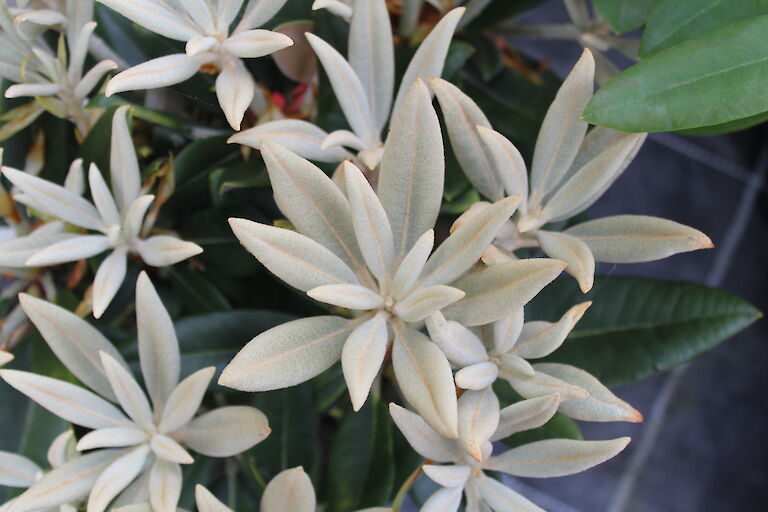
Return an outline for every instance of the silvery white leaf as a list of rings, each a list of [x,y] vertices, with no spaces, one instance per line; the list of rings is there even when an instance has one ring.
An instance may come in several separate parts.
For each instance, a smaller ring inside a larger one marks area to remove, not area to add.
[[[464,292],[454,287],[443,285],[435,285],[416,289],[402,300],[398,301],[393,309],[394,313],[407,322],[416,322],[422,320],[450,304],[456,302],[464,297]]]
[[[509,375],[520,374],[527,377],[533,377],[536,373],[531,364],[526,360],[520,357],[512,353],[502,354],[499,358],[499,365],[502,370],[503,368],[504,373]]]
[[[520,308],[494,323],[492,328],[493,332],[493,347],[497,354],[503,354],[508,352],[517,344],[524,325],[524,309]]]
[[[590,248],[596,260],[611,263],[636,263],[661,259],[679,253],[713,247],[711,240],[700,231],[673,221],[649,216],[631,215],[617,215],[588,221],[569,228],[564,232],[578,238]]]
[[[44,235],[38,234],[39,228],[29,235],[10,239],[0,243],[0,267],[25,267],[28,260],[38,252],[47,247],[78,236],[72,233],[55,233]]]
[[[496,170],[496,165],[479,136],[478,127],[490,128],[490,123],[482,111],[471,98],[450,82],[437,78],[433,78],[428,82],[436,95],[441,107],[454,152],[461,167],[470,181],[481,194],[493,201],[497,201],[505,197],[503,185]]]
[[[144,239],[139,239],[135,240],[133,245],[145,263],[150,266],[159,267],[169,266],[199,254],[204,250],[198,245],[194,243],[182,240],[174,236],[166,235],[157,235]]]
[[[398,31],[400,35],[407,39],[412,36],[417,26],[419,17],[423,6],[424,0],[405,0],[403,4],[399,22]]]
[[[448,440],[434,430],[418,415],[391,402],[389,408],[392,419],[413,449],[424,458],[437,462],[453,462],[461,459],[461,454],[455,441]]]
[[[314,0],[312,7],[313,10],[325,9],[337,16],[338,16],[349,22],[353,14],[353,10],[351,6],[340,0]]]
[[[343,56],[325,41],[311,33],[307,33],[306,36],[309,43],[317,55],[320,62],[325,70],[340,106],[351,128],[368,146],[379,140],[376,128],[373,120],[371,107],[366,96],[366,92],[359,78],[353,69]]]
[[[124,216],[122,227],[125,238],[129,240],[134,240],[134,243],[139,242],[138,238],[140,235],[142,228],[144,217],[149,207],[152,203],[155,197],[154,195],[142,195],[133,200],[130,204]]]
[[[176,464],[191,464],[195,461],[190,454],[177,442],[172,438],[162,434],[152,434],[150,442],[150,447],[155,456],[163,460]]]
[[[503,185],[504,190],[508,196],[521,195],[521,202],[518,208],[524,214],[527,210],[528,186],[528,176],[526,164],[517,148],[503,135],[489,128],[482,126],[477,126],[477,131],[484,146],[489,153],[494,171]]]
[[[149,402],[141,388],[131,373],[124,367],[115,361],[111,356],[104,352],[100,353],[103,367],[122,408],[136,424],[143,428],[148,429],[153,425],[153,417],[151,408]]]
[[[388,281],[393,268],[394,250],[394,243],[392,230],[386,213],[378,197],[360,170],[349,161],[343,163],[347,195],[349,199],[353,224],[359,247],[370,271],[380,281]]]
[[[502,472],[517,476],[539,478],[548,478],[568,475],[584,471],[613,457],[623,450],[631,440],[627,437],[603,441],[585,441],[562,439],[553,439],[535,442],[512,449],[498,456],[492,457],[484,464],[484,468]]]
[[[117,497],[111,504],[111,512],[119,509],[128,512],[152,512],[149,502],[149,494],[150,472],[147,464],[144,469]],[[147,461],[150,462],[150,456]]]
[[[536,143],[531,170],[531,192],[537,205],[549,193],[556,188],[574,160],[586,133],[588,124],[579,118],[592,96],[594,87],[594,60],[590,51],[585,49],[581,57],[560,88],[543,121]]]
[[[177,338],[171,318],[147,274],[143,271],[139,276],[136,286],[136,317],[139,354],[142,373],[147,390],[157,412],[161,410],[165,402],[178,383],[180,374],[180,356]]]
[[[135,90],[151,89],[165,87],[183,82],[195,75],[203,64],[212,58],[210,54],[205,53],[190,57],[182,52],[153,59],[127,69],[110,79],[104,93],[108,97],[116,93]]]
[[[195,488],[195,497],[197,508],[199,512],[234,512],[227,507],[220,501],[207,489],[198,483]]]
[[[112,120],[112,126],[110,152],[110,167],[111,185],[114,197],[119,210],[124,215],[128,211],[135,199],[139,197],[141,184],[141,175],[136,154],[127,120],[128,106],[122,106],[117,109]],[[109,83],[114,83],[114,77]]]
[[[336,146],[344,146],[358,150],[358,151],[365,150],[366,146],[364,142],[355,134],[351,131],[341,129],[343,130],[337,130],[327,135],[323,140],[321,144],[320,149],[324,150]]]
[[[490,439],[492,441],[497,441],[508,437],[516,433],[537,428],[548,422],[557,411],[560,401],[560,395],[556,393],[520,401],[508,406],[501,410],[500,415],[499,425],[496,431]]]
[[[14,359],[14,356],[10,353],[3,350],[0,350],[0,368]]]
[[[66,463],[72,456],[75,450],[75,445],[76,441],[73,429],[67,429],[56,437],[50,445],[46,454],[46,457],[49,463],[52,468],[58,467]]]
[[[95,481],[88,497],[87,512],[102,512],[106,510],[112,500],[126,488],[141,472],[149,455],[149,446],[145,444],[137,447],[121,456],[104,469]]]
[[[500,370],[500,375],[507,380],[515,391],[522,396],[526,398],[533,398],[558,393],[561,395],[561,400],[579,399],[588,397],[588,392],[578,386],[573,385],[544,373],[536,372],[531,376],[518,371],[514,371],[502,363]]]
[[[455,375],[455,380],[456,384],[459,388],[471,390],[481,390],[493,384],[496,380],[498,376],[498,367],[496,363],[487,361],[467,366],[459,370]]]
[[[98,63],[89,70],[76,85],[73,91],[75,97],[85,99],[107,72],[117,68],[118,66],[113,60],[105,60]]]
[[[199,35],[198,32],[192,24],[185,22],[183,17],[168,9],[158,2],[150,0],[99,0],[99,2],[107,6],[140,25],[162,36],[181,41],[185,41]]]
[[[85,175],[83,167],[83,162],[82,158],[78,158],[71,163],[64,181],[64,187],[73,194],[79,196],[83,195],[85,188]]]
[[[347,385],[354,410],[359,411],[367,399],[372,383],[378,374],[387,351],[389,339],[386,313],[381,312],[371,319],[359,325],[349,336],[344,345],[341,358],[343,374]]]
[[[25,457],[10,452],[0,451],[0,485],[11,487],[27,488],[34,484],[43,471],[37,464]]]
[[[302,291],[307,291],[322,285],[331,284],[358,283],[354,272],[336,255],[312,239],[293,231],[257,223],[243,219],[230,218],[229,222],[233,231],[245,248],[252,254],[269,270],[286,283]]]
[[[56,95],[58,93],[62,90],[62,86],[58,84],[15,84],[8,87],[4,95],[6,98],[31,97],[43,97]]]
[[[174,433],[189,448],[201,454],[212,457],[228,457],[236,455],[251,448],[266,438],[271,431],[266,416],[257,409],[245,406],[230,406],[215,409],[192,420],[185,428]]]
[[[196,25],[206,33],[212,33],[216,31],[213,23],[213,16],[210,9],[205,0],[186,0],[177,3],[189,16]]]
[[[146,432],[136,427],[109,427],[93,430],[82,437],[75,447],[79,451],[86,451],[101,448],[119,448],[137,445],[146,442],[148,437]]]
[[[399,262],[412,247],[418,238],[428,230],[433,228],[438,215],[442,199],[444,180],[444,159],[442,138],[438,119],[431,102],[431,98],[426,86],[422,81],[415,82],[404,101],[404,108],[393,117],[382,158],[377,191],[391,225],[395,243],[395,261]]]
[[[107,237],[103,235],[79,235],[81,236],[70,237],[48,246],[37,252],[26,261],[27,266],[48,266],[90,258],[101,253],[109,248],[109,241]]]
[[[567,218],[579,213],[591,205],[613,182],[624,169],[624,163],[628,156],[645,136],[641,134],[624,134],[616,139],[610,146],[578,171],[567,181],[558,188],[551,198],[547,200],[541,212],[540,216],[543,222],[553,222]]]
[[[435,430],[448,439],[458,438],[457,419],[457,403],[453,378],[450,365],[442,351],[425,336],[419,332],[411,329],[404,329],[395,333],[395,338],[392,357],[396,378],[404,397]]]
[[[542,258],[534,258],[498,264],[472,273],[455,282],[451,285],[466,292],[466,297],[443,310],[445,316],[466,326],[484,325],[501,319],[522,307],[560,274],[565,266],[561,261]]]
[[[231,137],[227,142],[243,144],[260,150],[262,140],[270,140],[305,158],[322,162],[339,162],[347,158],[351,158],[353,156],[341,147],[330,147],[322,150],[322,144],[329,134],[315,125],[303,120],[289,119],[268,122],[240,132]]]
[[[464,465],[446,465],[424,464],[422,468],[424,472],[429,478],[442,487],[463,487],[471,473],[471,467]]]
[[[94,203],[105,225],[110,226],[120,224],[120,214],[109,190],[100,172],[95,164],[91,163],[89,170],[89,184]]]
[[[313,239],[338,256],[354,270],[363,269],[365,266],[355,239],[348,200],[330,178],[314,165],[285,148],[269,141],[262,141],[261,148],[278,206],[299,232]]]
[[[408,110],[406,98],[412,86],[420,80],[426,80],[433,77],[439,77],[442,73],[449,46],[456,27],[465,10],[462,6],[452,10],[441,19],[421,44],[411,60],[401,81],[392,112],[392,117],[396,119],[401,108]]]
[[[179,499],[181,494],[182,482],[181,467],[177,464],[160,459],[156,459],[150,471],[149,487],[150,501],[151,506],[153,512],[176,512]]]
[[[74,194],[65,188],[42,179],[8,167],[3,167],[2,172],[11,182],[26,194],[33,198],[35,202],[45,205],[45,210],[67,222],[88,229],[101,230],[106,227],[95,207],[83,198]]]
[[[265,489],[262,497],[260,511],[265,512],[282,512],[286,511],[297,512],[315,512],[316,506],[316,496],[311,480],[301,466],[290,469],[284,470],[272,479]]]
[[[384,303],[384,299],[377,293],[363,286],[354,284],[332,284],[317,287],[312,289],[307,292],[308,296],[321,302],[355,310],[369,310],[381,307]]]
[[[536,235],[542,249],[547,256],[562,261],[567,264],[565,271],[577,279],[582,292],[586,294],[592,287],[594,282],[595,262],[593,255],[589,247],[577,237],[565,233],[537,230]]]
[[[242,61],[237,58],[232,61],[224,64],[216,80],[216,92],[219,103],[231,127],[235,130],[239,130],[245,112],[251,103],[256,85],[251,75],[245,67]]]
[[[608,128],[599,126],[595,126],[588,131],[571,166],[560,182],[564,182],[600,153],[606,149],[622,132]]]
[[[185,52],[187,56],[192,57],[211,50],[219,44],[219,40],[211,36],[201,35],[187,41],[185,48]]]
[[[543,509],[534,504],[524,497],[502,483],[495,480],[489,477],[484,477],[480,479],[479,487],[482,498],[493,510],[521,512],[545,512]]]
[[[391,289],[391,294],[395,299],[399,299],[405,296],[412,288],[421,273],[434,245],[434,230],[430,229],[421,236],[401,261],[393,279]]]
[[[482,390],[469,390],[464,392],[458,400],[458,422],[459,442],[463,449],[472,457],[479,462],[483,459],[483,446],[491,437],[497,429],[499,422],[500,408],[498,399],[491,388],[486,388]]]
[[[160,432],[165,433],[171,432],[184,426],[192,419],[197,412],[203,399],[208,386],[216,371],[216,367],[208,367],[194,373],[179,383],[170,395],[163,409],[163,413],[158,427]]]
[[[11,370],[0,370],[0,376],[10,385],[30,398],[49,411],[67,421],[87,428],[96,429],[106,427],[124,426],[130,422],[115,406],[89,391],[64,381],[21,371]]]
[[[87,497],[98,477],[122,452],[115,450],[100,450],[79,457],[47,473],[18,498],[14,501],[13,508],[14,512],[28,512],[51,509],[65,504],[79,501]]]
[[[109,305],[119,289],[125,277],[127,260],[127,247],[117,247],[103,260],[98,269],[94,280],[92,297],[93,307],[93,313],[95,318],[100,318]]]
[[[285,4],[287,0],[249,0],[244,12],[242,19],[234,31],[236,33],[246,30],[250,30],[267,22],[276,15]]]
[[[457,512],[461,501],[463,488],[460,486],[456,487],[448,488],[442,488],[438,490],[429,497],[420,510],[420,512]]]
[[[627,403],[616,396],[596,378],[590,374],[573,366],[553,363],[540,363],[533,366],[537,372],[541,372],[569,383],[580,387],[590,393],[587,398],[566,400],[560,403],[560,411],[570,417],[584,421],[598,421],[602,422],[613,421],[642,422],[643,415]]]
[[[49,9],[35,9],[18,15],[13,20],[13,26],[22,38],[29,41],[33,40],[42,34],[46,29],[56,25],[66,25],[67,19],[63,14],[57,11]],[[24,7],[17,2],[16,7]]]
[[[26,294],[19,294],[19,301],[25,312],[56,356],[76,377],[91,389],[114,402],[116,398],[107,378],[98,354],[103,351],[109,354],[122,365],[127,366],[116,348],[98,330],[76,315],[58,306]]]
[[[241,350],[224,370],[219,380],[219,384],[243,391],[266,391],[285,388],[304,382],[318,375],[339,360],[345,340],[357,324],[336,316],[322,316],[299,319],[277,326],[258,335]]]
[[[589,301],[571,307],[556,323],[537,321],[524,324],[518,343],[514,346],[514,353],[525,359],[535,359],[544,357],[552,353],[563,343],[570,332],[582,317],[593,302]]]
[[[471,331],[457,322],[446,320],[442,313],[436,312],[425,319],[429,334],[434,343],[439,346],[450,362],[460,367],[464,367],[484,362],[488,360],[486,349],[481,340]]]
[[[424,286],[450,283],[462,275],[474,265],[496,236],[500,228],[510,217],[519,203],[519,198],[508,197],[489,206],[468,219],[457,228],[434,252],[425,265],[419,285]],[[456,286],[465,291],[463,287]]]
[[[356,0],[350,22],[348,52],[349,62],[362,84],[372,111],[374,125],[379,133],[389,118],[389,114],[393,99],[395,59],[389,13],[385,2],[378,0]]]

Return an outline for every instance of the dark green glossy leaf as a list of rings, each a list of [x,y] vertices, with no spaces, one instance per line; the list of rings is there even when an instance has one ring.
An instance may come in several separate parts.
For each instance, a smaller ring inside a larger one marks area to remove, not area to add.
[[[374,437],[370,464],[367,481],[359,504],[360,508],[367,507],[382,506],[390,502],[396,490],[394,486],[396,470],[395,466],[393,436],[393,424],[390,418],[387,405],[377,399],[373,399],[374,405]]]
[[[639,57],[643,58],[726,25],[749,18],[768,14],[768,0],[741,0],[737,1],[729,0],[658,0],[657,4],[648,20],[640,44]]]
[[[592,291],[582,295],[573,279],[561,279],[544,289],[525,310],[528,320],[555,320],[570,307],[579,302],[590,300],[595,301],[563,345],[545,360],[575,365],[591,373],[607,386],[614,387],[640,380],[683,363],[711,349],[745,328],[761,316],[760,312],[747,302],[725,291],[694,283],[661,281],[632,277],[598,277]]]
[[[621,34],[638,28],[644,25],[654,7],[656,0],[594,0],[594,4],[596,8],[605,19],[616,33]]]
[[[324,412],[331,408],[339,399],[346,399],[347,389],[346,383],[344,379],[342,368],[340,363],[336,363],[330,368],[316,377],[311,382],[315,388],[316,398],[316,411],[320,413]]]
[[[201,314],[210,312],[231,310],[232,306],[215,285],[211,282],[203,275],[188,266],[180,265],[168,267],[168,271],[177,291],[180,292],[182,301],[188,311],[193,314]]]
[[[677,131],[678,134],[690,136],[705,136],[723,134],[747,129],[762,123],[768,120],[768,111],[760,114],[737,120],[716,125]]]
[[[496,26],[533,8],[542,3],[544,0],[492,0],[480,13],[474,20],[472,20],[464,30],[468,32],[477,31],[481,31]]]
[[[357,509],[363,492],[372,459],[371,455],[374,439],[374,408],[373,401],[369,399],[361,410],[355,413],[350,410],[344,416],[340,426],[333,439],[328,467],[328,511],[333,512],[350,512]]]
[[[768,16],[762,16],[731,24],[663,51],[638,63],[606,83],[596,94],[586,109],[583,118],[591,123],[629,132],[651,132],[680,130],[715,125],[753,116],[768,111],[768,95],[764,93],[768,78]]]

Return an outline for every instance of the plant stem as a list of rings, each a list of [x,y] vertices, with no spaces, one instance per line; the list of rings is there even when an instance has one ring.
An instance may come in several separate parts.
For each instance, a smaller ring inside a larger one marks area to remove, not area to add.
[[[421,463],[405,481],[399,490],[394,500],[392,508],[392,512],[399,512],[405,499],[405,498],[423,471],[422,468],[423,465],[432,461],[426,461]]]

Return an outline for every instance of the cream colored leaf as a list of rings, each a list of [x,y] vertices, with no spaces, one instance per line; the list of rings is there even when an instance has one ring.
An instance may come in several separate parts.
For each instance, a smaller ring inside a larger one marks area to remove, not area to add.
[[[0,350],[0,368],[14,359],[14,356],[10,353],[6,351],[2,350]]]
[[[340,106],[351,128],[367,145],[371,145],[379,139],[372,115],[372,111],[363,85],[354,70],[341,54],[325,41],[311,33],[307,33],[306,36],[309,43],[317,55],[320,62],[325,70]]]
[[[461,224],[436,250],[428,260],[423,271],[423,276],[418,283],[422,286],[450,283],[462,275],[475,264],[496,236],[499,230],[514,212],[519,202],[519,197],[508,197],[497,202],[474,215]]]
[[[567,264],[565,271],[577,279],[582,292],[587,293],[592,287],[594,282],[595,262],[592,252],[586,244],[578,238],[569,234],[538,230],[536,235],[542,250],[550,257],[562,261]]]
[[[399,114],[401,107],[405,111],[409,109],[406,98],[412,86],[418,81],[440,76],[448,53],[448,49],[456,27],[465,10],[462,6],[452,10],[441,19],[421,44],[411,60],[401,81],[392,112],[392,117],[396,119]]]
[[[434,245],[434,230],[430,229],[419,238],[400,263],[392,282],[391,291],[392,296],[396,299],[404,297],[407,293],[411,291],[418,278],[421,273]]]
[[[257,29],[240,32],[225,40],[222,46],[223,49],[233,55],[240,58],[255,58],[265,56],[291,46],[294,44],[290,37],[281,33],[268,30]]]
[[[79,440],[76,447],[77,451],[84,451],[102,448],[120,448],[132,446],[143,443],[147,441],[147,433],[135,427],[108,427],[95,430],[88,433]]]
[[[115,450],[100,450],[79,457],[47,473],[18,498],[14,501],[13,508],[14,512],[28,512],[51,509],[70,503],[80,501],[87,497],[98,477],[122,452]]]
[[[202,248],[194,243],[182,240],[174,236],[166,235],[157,235],[144,239],[138,239],[134,241],[133,245],[145,263],[150,266],[159,267],[169,266],[177,263],[204,252]]]
[[[216,371],[216,367],[208,367],[194,373],[179,383],[169,396],[164,408],[158,430],[163,433],[168,433],[183,427],[192,419],[199,409],[209,384]]]
[[[281,145],[290,151],[295,153],[304,158],[322,162],[338,162],[353,156],[341,147],[330,147],[322,149],[323,143],[330,134],[315,125],[303,120],[285,119],[268,122],[235,134],[227,141],[231,143],[237,143],[260,149],[263,141],[268,140]]]
[[[465,452],[479,462],[483,457],[483,446],[491,437],[497,429],[499,423],[500,411],[499,401],[491,388],[486,388],[482,390],[469,390],[464,392],[458,400],[458,422],[459,442]]]
[[[339,360],[344,342],[357,324],[336,316],[323,316],[299,319],[277,326],[258,335],[241,350],[224,370],[218,384],[243,391],[267,391],[289,387],[302,383],[318,375]]]
[[[47,450],[46,457],[51,467],[54,468],[61,466],[71,459],[74,453],[76,441],[73,430],[69,428],[57,436],[56,436]]]
[[[312,7],[313,10],[318,10],[325,9],[337,16],[338,16],[349,22],[353,14],[353,8],[341,0],[314,0]]]
[[[459,388],[473,390],[481,390],[493,384],[496,380],[498,376],[498,367],[496,363],[487,361],[468,366],[461,369],[455,374],[455,380],[456,384]]]
[[[348,161],[343,163],[347,195],[349,199],[353,224],[359,247],[371,273],[381,281],[389,282],[393,268],[394,250],[394,242],[392,230],[386,213],[378,197],[360,170]]]
[[[11,370],[0,370],[0,376],[10,385],[30,398],[49,411],[67,421],[87,428],[96,429],[106,427],[125,426],[130,422],[120,411],[111,404],[98,396],[84,389],[64,381],[21,371]]]
[[[454,152],[461,167],[469,180],[482,195],[494,201],[498,201],[506,195],[490,153],[481,140],[478,131],[479,127],[490,129],[490,123],[482,111],[471,98],[454,85],[447,81],[439,78],[432,78],[428,81],[439,101]]]
[[[349,309],[358,310],[369,310],[378,308],[383,305],[384,299],[377,293],[363,286],[354,284],[332,284],[330,285],[323,285],[312,289],[307,292],[308,296],[318,301]]]
[[[185,52],[187,56],[192,57],[211,50],[219,44],[219,40],[211,36],[201,35],[189,40],[188,40],[185,46]]]
[[[517,344],[524,325],[524,309],[520,308],[494,323],[492,328],[493,346],[497,354],[503,354],[509,351]]]
[[[174,464],[191,464],[195,461],[190,454],[177,442],[172,438],[162,434],[155,434],[151,436],[150,446],[151,450],[158,458]]]
[[[520,338],[513,351],[517,355],[526,359],[535,359],[544,357],[552,353],[563,343],[570,332],[579,321],[593,302],[587,301],[572,307],[555,323],[536,321],[524,324]]]
[[[457,403],[453,378],[450,365],[441,350],[424,335],[411,329],[404,329],[396,333],[392,356],[394,369],[398,384],[405,398],[413,406],[432,428],[448,439],[458,438],[457,419]]]
[[[86,200],[61,186],[12,168],[3,167],[2,172],[13,184],[39,204],[43,204],[46,211],[72,224],[88,229],[101,230],[106,228],[96,208]]]
[[[561,395],[561,400],[578,399],[585,398],[589,395],[584,389],[543,373],[534,371],[534,375],[527,375],[519,371],[515,371],[502,363],[500,370],[500,375],[507,380],[515,391],[522,396],[526,398],[533,398],[558,393]]]
[[[26,265],[39,267],[44,266],[48,266],[90,258],[103,252],[109,248],[109,241],[107,237],[103,235],[79,235],[81,236],[70,237],[48,246],[37,252],[27,260]]]
[[[343,130],[336,130],[327,135],[322,141],[320,149],[324,150],[336,146],[344,146],[361,151],[365,150],[366,146],[364,142],[355,134],[351,131],[341,129]]]
[[[462,456],[455,441],[448,440],[439,434],[418,415],[393,403],[389,404],[389,410],[393,420],[408,442],[415,451],[425,458],[437,462],[451,462],[460,461]]]
[[[497,441],[508,437],[516,433],[537,428],[548,422],[557,411],[560,401],[560,395],[556,393],[551,394],[524,400],[515,403],[501,410],[499,424],[497,430],[490,439],[492,441]]]
[[[454,512],[458,511],[462,496],[462,487],[443,488],[439,489],[429,497],[420,510],[420,512]]]
[[[531,364],[526,360],[512,353],[508,353],[506,354],[502,354],[499,358],[499,364],[504,373],[509,374],[519,373],[527,377],[533,377],[536,373]]]
[[[124,280],[126,273],[127,255],[128,247],[117,247],[100,264],[94,279],[92,299],[93,303],[93,313],[95,318],[100,318],[107,308],[116,294]]]
[[[148,429],[152,427],[153,423],[153,417],[149,402],[141,388],[133,376],[125,367],[121,365],[105,352],[100,353],[103,367],[118,400],[122,408],[134,422],[143,428]]]
[[[488,355],[485,347],[476,334],[457,322],[446,320],[442,313],[436,312],[425,319],[430,338],[443,352],[451,363],[459,367],[464,367],[488,361]]]
[[[700,231],[673,221],[649,216],[631,215],[619,215],[588,221],[569,228],[565,233],[578,238],[588,246],[596,260],[611,263],[636,263],[657,260],[679,253],[714,247],[712,241]]]
[[[365,268],[357,245],[348,200],[329,177],[314,165],[280,145],[267,141],[262,141],[261,146],[276,201],[280,209],[297,229],[301,233],[311,238],[325,247],[338,256],[354,270]]]
[[[91,389],[110,400],[115,401],[116,397],[105,374],[99,355],[101,351],[108,353],[122,365],[127,366],[116,348],[98,330],[76,315],[58,306],[26,294],[19,294],[19,300],[25,312],[56,356],[77,378]]]
[[[443,308],[463,298],[464,292],[454,287],[442,285],[435,285],[417,289],[396,304],[393,310],[394,313],[407,322],[416,322],[422,320]]]
[[[89,70],[76,85],[73,91],[76,98],[86,98],[101,80],[108,72],[118,68],[118,66],[113,60],[105,60],[98,63]]]
[[[145,241],[137,240],[141,232],[145,215],[149,207],[152,203],[155,197],[154,195],[142,195],[131,202],[124,216],[122,227],[125,238],[129,240],[134,240],[134,243],[140,243]]]
[[[160,298],[146,273],[142,272],[139,276],[136,287],[136,317],[139,354],[142,373],[147,390],[157,412],[161,411],[165,402],[178,383],[180,374],[180,356],[178,343],[172,321]]]
[[[578,368],[568,365],[553,363],[540,363],[533,366],[535,370],[580,387],[590,394],[587,398],[566,400],[560,403],[560,412],[578,420],[604,422],[613,421],[642,422],[643,415],[627,403],[616,396],[596,378],[590,374]]]
[[[522,199],[518,209],[523,213],[527,212],[528,186],[528,176],[526,164],[517,148],[504,136],[488,127],[478,125],[476,128],[482,143],[489,153],[493,169],[499,180],[507,196],[520,195]]]
[[[216,31],[213,22],[213,15],[205,0],[186,0],[177,4],[180,7],[186,12],[194,23],[203,31],[207,33],[212,33]]]
[[[381,162],[377,192],[389,219],[394,237],[395,261],[399,262],[427,230],[432,229],[438,216],[442,198],[444,182],[444,159],[442,138],[438,119],[432,104],[430,94],[425,84],[419,80],[412,87],[405,98],[402,111],[393,115]]]
[[[387,314],[382,312],[378,314],[373,318],[359,325],[350,335],[344,345],[341,358],[343,374],[347,385],[354,410],[358,412],[364,404],[369,394],[372,383],[378,374],[387,351],[389,340],[389,334],[387,324]]]
[[[234,31],[236,33],[240,32],[244,30],[249,30],[264,24],[274,17],[286,3],[287,0],[250,0],[246,6],[241,20]]]
[[[311,480],[301,466],[290,469],[284,470],[272,479],[265,489],[262,497],[260,511],[265,512],[315,512],[316,504],[315,492]]]
[[[582,472],[613,457],[622,451],[631,440],[627,437],[603,441],[584,441],[564,439],[553,439],[535,442],[512,449],[498,456],[492,457],[484,464],[484,468],[510,474],[515,476],[539,478],[552,478]]]
[[[165,7],[161,3],[151,0],[99,0],[99,2],[107,6],[140,25],[160,35],[180,41],[185,41],[199,34],[191,23],[186,22],[184,18],[173,11]]]
[[[102,512],[106,510],[113,499],[125,489],[142,471],[150,451],[149,446],[145,444],[133,449],[122,455],[103,470],[94,483],[88,498],[86,512]]]
[[[192,420],[183,430],[178,430],[173,435],[191,449],[203,455],[214,457],[228,457],[236,455],[249,449],[265,439],[271,431],[266,416],[256,408],[244,406],[229,406],[216,409]]]
[[[225,63],[216,80],[216,92],[219,103],[230,125],[234,130],[239,131],[244,114],[253,99],[256,85],[251,75],[245,67],[242,61],[237,58],[229,63]]]
[[[581,57],[560,88],[542,123],[536,143],[531,170],[531,191],[537,205],[549,193],[557,187],[564,174],[568,171],[580,147],[586,133],[588,124],[579,118],[592,96],[594,88],[594,60],[590,51],[586,48]]]
[[[107,85],[105,93],[108,97],[116,93],[128,91],[160,88],[183,82],[195,75],[203,64],[212,58],[210,54],[205,53],[190,57],[184,53],[178,53],[156,58],[142,63],[125,70],[110,79]]]
[[[220,501],[207,489],[198,483],[195,488],[195,495],[197,508],[199,512],[234,512],[227,507]]]
[[[0,267],[25,267],[28,260],[38,252],[47,247],[78,236],[72,233],[54,233],[42,235],[37,233],[38,229],[31,235],[10,239],[0,243]]]
[[[120,215],[114,200],[108,187],[96,165],[91,163],[89,170],[89,184],[92,197],[95,205],[105,225],[110,226],[120,224]]]
[[[10,452],[0,451],[0,485],[9,487],[28,488],[36,482],[43,471],[40,467],[28,458]]]
[[[128,106],[121,106],[115,112],[112,122],[112,126],[110,150],[110,166],[111,186],[118,209],[123,215],[128,211],[135,199],[139,197],[141,184],[141,176],[134,146],[131,136],[131,131],[127,120]],[[108,89],[115,80],[116,76],[108,83]],[[128,70],[118,75],[124,75],[132,70]]]
[[[150,471],[149,488],[150,503],[152,507],[153,512],[176,512],[179,499],[181,494],[182,482],[181,467],[177,464],[160,459],[156,459]]]
[[[565,265],[557,260],[535,258],[502,263],[474,272],[455,282],[451,285],[466,292],[466,296],[443,311],[445,316],[467,326],[485,325],[499,320],[521,308],[561,273]]]
[[[62,90],[62,86],[58,84],[48,83],[43,84],[17,84],[9,86],[4,94],[5,98],[34,97],[39,97],[54,96]]]
[[[521,512],[545,512],[544,510],[502,483],[495,480],[489,477],[482,477],[479,481],[479,487],[482,498],[486,504],[494,510],[502,511]]]
[[[443,465],[426,464],[422,466],[424,472],[429,478],[442,487],[459,487],[464,486],[471,473],[471,467],[464,465]]]

